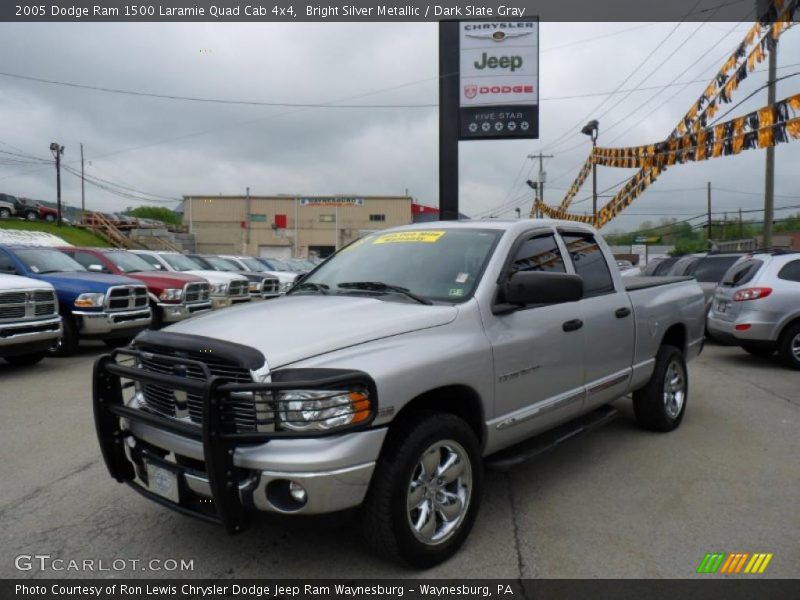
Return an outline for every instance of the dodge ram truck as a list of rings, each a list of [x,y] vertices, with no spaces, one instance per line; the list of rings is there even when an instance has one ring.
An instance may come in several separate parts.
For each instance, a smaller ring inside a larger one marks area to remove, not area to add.
[[[94,369],[93,404],[99,445],[111,476],[159,504],[221,525],[231,534],[243,531],[256,511],[298,515],[355,509],[366,542],[381,554],[424,568],[438,563],[456,553],[474,524],[482,496],[484,464],[507,469],[615,416],[614,400],[631,393],[635,416],[642,428],[662,432],[674,430],[684,418],[689,394],[687,363],[702,351],[705,297],[696,282],[681,278],[621,278],[607,245],[590,226],[547,220],[487,221],[423,224],[374,232],[346,246],[277,300],[199,317],[158,332],[142,332],[130,347],[99,358]]]
[[[138,333],[149,326],[151,319],[146,287],[137,280],[121,276],[89,272],[81,265],[55,248],[0,244],[0,272],[20,275],[52,284],[56,291],[63,328],[62,335],[52,352],[59,355],[69,355],[75,352],[81,339],[98,339],[113,347],[126,344]]]
[[[61,319],[58,308],[58,302],[53,286],[45,282],[9,274],[3,274],[0,270],[0,356],[13,365],[32,365],[43,359],[48,349],[58,342],[61,335]]]
[[[74,247],[60,247],[60,250],[78,262],[90,271],[127,276],[146,284],[152,313],[152,328],[158,329],[167,324],[176,322],[211,310],[210,287],[208,281],[196,275],[159,270],[139,256],[120,249],[82,248]]]

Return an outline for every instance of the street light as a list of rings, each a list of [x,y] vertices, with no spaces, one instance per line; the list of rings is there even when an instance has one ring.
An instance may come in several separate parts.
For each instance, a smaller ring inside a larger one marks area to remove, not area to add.
[[[593,215],[596,220],[597,212],[597,178],[595,156],[594,150],[595,151],[599,129],[599,124],[597,120],[591,120],[582,128],[581,133],[591,137],[593,147],[592,154],[592,166],[593,188]]]
[[[539,208],[537,203],[538,199],[538,183],[527,179],[526,183],[530,188],[534,190],[535,194],[535,200],[534,207],[535,205],[535,210],[534,214],[535,218],[539,218]]]
[[[49,147],[55,159],[55,163],[57,174],[57,226],[62,226],[62,212],[61,189],[60,164],[60,159],[64,152],[64,146],[62,146],[56,142],[52,142]]]

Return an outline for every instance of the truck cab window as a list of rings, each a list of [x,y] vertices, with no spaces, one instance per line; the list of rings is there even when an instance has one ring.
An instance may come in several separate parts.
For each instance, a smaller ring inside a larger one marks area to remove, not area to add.
[[[4,252],[0,251],[0,273],[16,273],[16,269],[13,263],[8,255]]]
[[[508,276],[520,271],[558,272],[562,273],[566,271],[563,259],[554,235],[539,235],[526,240],[515,253],[509,271]]]
[[[576,273],[582,277],[584,282],[584,296],[590,296],[613,292],[614,288],[613,280],[606,260],[599,245],[592,234],[564,233],[562,237],[566,245]]]

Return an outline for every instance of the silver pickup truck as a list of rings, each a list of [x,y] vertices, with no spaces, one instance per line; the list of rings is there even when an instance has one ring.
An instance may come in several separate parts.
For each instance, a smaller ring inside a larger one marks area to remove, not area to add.
[[[23,366],[35,364],[44,358],[48,350],[57,343],[62,334],[62,322],[58,308],[58,300],[53,286],[46,282],[15,275],[0,273],[0,356],[12,365]]]
[[[676,428],[684,417],[688,394],[686,362],[701,353],[705,320],[703,292],[695,282],[680,278],[621,278],[604,240],[590,227],[570,222],[540,220],[439,222],[380,231],[354,242],[302,279],[286,296],[267,303],[231,309],[139,335],[132,346],[99,358],[94,371],[94,411],[99,442],[110,474],[148,498],[183,513],[224,525],[230,534],[242,531],[257,510],[288,514],[324,513],[357,507],[366,541],[383,554],[425,568],[451,556],[465,540],[476,518],[482,494],[484,463],[507,468],[614,416],[613,401],[632,392],[636,418],[644,428],[664,432]]]

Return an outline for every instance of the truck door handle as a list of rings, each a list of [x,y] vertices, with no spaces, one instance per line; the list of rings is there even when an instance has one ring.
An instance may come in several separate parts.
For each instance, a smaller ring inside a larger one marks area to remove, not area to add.
[[[569,332],[579,330],[583,325],[583,321],[579,319],[575,319],[564,322],[562,325],[563,332]]]
[[[620,308],[615,311],[615,316],[618,318],[624,318],[630,315],[631,314],[631,310],[626,307],[622,307],[624,308]]]

